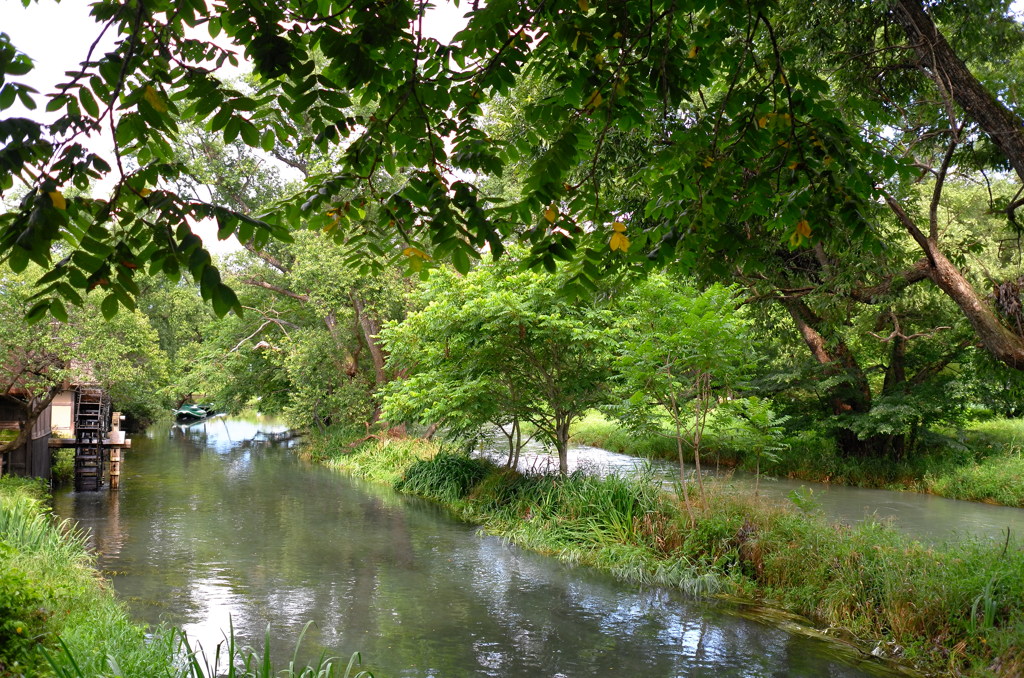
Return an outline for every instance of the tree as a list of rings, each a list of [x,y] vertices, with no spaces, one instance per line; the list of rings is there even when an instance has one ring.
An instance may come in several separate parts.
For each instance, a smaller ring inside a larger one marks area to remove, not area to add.
[[[570,425],[603,400],[611,359],[610,311],[590,302],[575,304],[559,293],[560,280],[549,274],[518,270],[517,261],[481,265],[462,278],[450,273],[433,276],[424,293],[424,307],[403,322],[388,326],[383,333],[393,367],[410,373],[407,379],[390,383],[384,393],[387,416],[451,426],[459,431],[478,429],[487,423],[506,426],[512,464],[522,443],[520,424],[530,422],[558,452],[560,473],[568,473],[567,455]]]
[[[69,382],[97,383],[106,389],[119,407],[142,419],[152,418],[168,405],[164,390],[168,382],[167,357],[160,349],[156,332],[140,312],[124,313],[111,323],[101,321],[96,295],[86,296],[83,307],[76,307],[62,320],[53,320],[29,325],[24,318],[33,290],[31,279],[39,271],[31,270],[25,275],[3,274],[0,278],[0,318],[5,329],[0,335],[0,399],[21,411],[21,426],[17,437],[0,445],[0,454],[25,444],[35,421]]]
[[[701,501],[705,500],[700,464],[702,438],[711,410],[736,387],[751,358],[752,346],[746,323],[737,313],[736,290],[715,285],[702,292],[656,275],[645,281],[623,301],[616,329],[619,348],[616,358],[616,384],[623,397],[622,416],[633,429],[652,429],[661,434],[663,418],[667,418],[676,442],[684,499],[692,520],[684,453],[685,446],[692,451]]]
[[[255,9],[243,3],[110,2],[95,5],[96,18],[122,37],[114,51],[91,56],[47,104],[64,115],[49,128],[24,119],[7,120],[1,188],[18,176],[32,187],[21,207],[7,215],[0,248],[20,268],[29,260],[51,264],[49,246],[69,231],[79,253],[53,270],[35,313],[45,313],[55,296],[96,283],[110,292],[112,304],[131,304],[131,266],[148,263],[152,270],[190,270],[219,313],[238,306],[184,219],[218,218],[222,234],[236,233],[242,242],[287,238],[287,226],[304,213],[309,228],[348,224],[350,209],[336,197],[351,187],[378,204],[377,230],[400,233],[417,248],[435,257],[449,257],[463,273],[484,246],[503,251],[502,235],[525,223],[535,259],[550,267],[591,241],[605,248],[613,215],[586,189],[588,177],[569,185],[563,180],[578,161],[601,149],[608,131],[640,124],[652,109],[684,123],[689,133],[661,137],[662,151],[652,168],[667,180],[686,166],[705,176],[677,194],[688,200],[696,190],[708,208],[705,220],[731,201],[736,185],[730,163],[783,165],[812,147],[810,122],[778,126],[779,138],[790,138],[790,146],[764,145],[757,121],[780,106],[791,107],[788,120],[816,120],[814,139],[828,143],[838,159],[849,141],[837,114],[820,95],[825,90],[813,74],[785,70],[784,55],[774,52],[766,7],[492,2],[469,13],[467,27],[452,45],[442,45],[422,33],[423,4],[400,2],[385,7],[363,3],[322,10],[297,0]],[[260,221],[223,206],[180,195],[167,188],[184,170],[172,161],[181,120],[199,120],[228,140],[270,150],[293,142],[300,151],[336,146],[337,166],[308,179],[306,193]],[[530,135],[496,147],[480,127],[479,115],[485,100],[507,94],[521,71],[541,74],[556,85],[552,96],[529,107]],[[451,171],[496,173],[540,143],[546,148],[537,156],[514,205],[490,205],[471,179],[450,179]],[[260,88],[250,95],[211,76],[237,56],[188,27],[202,27],[252,60]],[[749,195],[778,206],[815,184],[820,190],[831,190],[821,167],[795,174],[793,190],[780,197],[774,183],[757,174],[744,187]],[[113,172],[118,184],[109,196],[97,200],[66,197],[64,187]],[[78,140],[107,126],[115,128],[113,163],[89,152]],[[31,64],[8,41],[0,65],[6,77],[25,75]],[[404,177],[402,190],[382,195],[376,170]],[[33,95],[16,82],[5,82],[1,105]],[[354,102],[372,106],[372,113],[350,115]],[[648,233],[635,233],[637,252],[648,246]],[[132,155],[139,169],[128,169],[121,159]],[[792,233],[797,220],[779,224]]]
[[[51,244],[64,237],[77,250],[45,277],[33,318],[92,285],[108,291],[108,310],[133,303],[133,269],[190,271],[219,314],[242,307],[184,220],[209,217],[257,248],[295,227],[326,228],[351,244],[421,264],[428,259],[450,259],[462,273],[486,249],[499,256],[510,233],[520,233],[532,246],[528,261],[554,269],[556,260],[576,257],[576,284],[593,287],[609,254],[617,264],[700,266],[726,276],[752,240],[791,247],[837,239],[871,239],[876,201],[885,200],[925,256],[921,271],[955,301],[986,349],[1009,366],[1024,369],[1024,340],[1012,332],[940,247],[935,229],[918,226],[899,202],[914,164],[880,132],[893,124],[888,114],[938,93],[953,115],[947,132],[934,137],[920,127],[920,140],[943,139],[949,152],[927,164],[941,186],[956,149],[977,138],[994,145],[984,165],[1024,168],[1021,118],[996,93],[999,83],[964,66],[978,53],[966,40],[951,46],[936,26],[977,9],[970,35],[1019,47],[1021,31],[1001,3],[929,3],[907,0],[854,7],[846,3],[657,3],[501,0],[472,8],[466,28],[447,46],[423,33],[424,3],[317,5],[291,0],[257,8],[237,0],[176,5],[168,0],[122,4],[109,0],[95,5],[94,15],[124,37],[112,52],[88,60],[48,102],[63,116],[48,128],[21,118],[1,123],[0,189],[20,176],[31,189],[23,202],[0,221],[0,251],[17,270],[32,260],[51,267]],[[336,161],[309,176],[301,193],[258,219],[235,209],[184,196],[167,188],[186,172],[172,152],[184,119],[201,121],[211,130],[253,148],[319,149]],[[625,213],[599,167],[611,141],[636,130],[648,146],[643,181],[650,191],[642,208]],[[885,70],[916,68],[939,86],[928,93],[917,79],[868,110],[856,104],[873,94],[830,86],[869,62],[848,60],[850,55],[888,59]],[[522,104],[523,135],[494,140],[480,115],[489,101],[510,96],[522,77],[541,79],[548,95]],[[30,62],[5,40],[0,51],[0,108],[33,94],[13,80],[27,72]],[[214,79],[212,72],[238,56],[195,31],[200,28],[252,59],[259,86],[250,92]],[[479,175],[500,173],[524,160],[520,195],[501,203],[485,189]],[[64,188],[112,171],[118,181],[109,197],[69,198]],[[80,136],[112,127],[117,153],[107,161],[79,144]],[[847,24],[858,29],[830,43],[828,32]],[[835,16],[828,25],[802,19]]]

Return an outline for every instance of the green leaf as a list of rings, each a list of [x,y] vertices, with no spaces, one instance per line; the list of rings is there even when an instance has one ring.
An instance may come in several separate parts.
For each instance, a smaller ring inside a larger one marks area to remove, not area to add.
[[[95,118],[99,117],[99,107],[90,90],[83,86],[79,91],[79,99],[83,107],[89,115]]]
[[[274,149],[276,138],[272,129],[267,129],[263,134],[260,141],[260,145],[263,151],[269,152]]]
[[[15,245],[11,250],[8,261],[8,264],[14,273],[19,273],[25,270],[29,262],[29,253],[22,247]]]
[[[51,301],[49,309],[51,314],[57,319],[64,323],[68,323],[68,315],[65,305],[60,301],[55,299]]]
[[[251,147],[260,147],[260,137],[259,132],[255,126],[251,123],[243,120],[240,125],[241,136],[245,144]]]
[[[45,317],[46,313],[50,306],[50,300],[43,300],[34,304],[27,312],[25,318],[26,322],[30,325],[37,323]]]
[[[455,267],[461,274],[465,275],[469,272],[471,264],[468,256],[462,247],[457,247],[452,253],[452,262]]]
[[[103,316],[106,320],[110,320],[117,315],[119,306],[117,298],[113,294],[109,294],[103,301],[101,304],[101,311]]]

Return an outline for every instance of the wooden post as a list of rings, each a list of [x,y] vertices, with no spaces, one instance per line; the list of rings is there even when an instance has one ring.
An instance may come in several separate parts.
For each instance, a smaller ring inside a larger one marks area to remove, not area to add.
[[[110,467],[109,471],[110,489],[115,490],[119,489],[120,471],[121,456],[122,452],[120,447],[113,447],[110,452]]]
[[[109,433],[110,442],[115,445],[110,450],[109,476],[110,490],[119,490],[120,470],[120,465],[122,458],[122,449],[119,445],[123,444],[124,440],[124,434],[120,428],[123,415],[119,412],[112,413],[111,429]]]

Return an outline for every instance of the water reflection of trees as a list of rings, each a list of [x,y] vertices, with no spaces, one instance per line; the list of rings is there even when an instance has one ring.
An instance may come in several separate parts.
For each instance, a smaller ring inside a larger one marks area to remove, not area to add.
[[[134,452],[126,469],[131,476],[115,512],[107,505],[111,547],[115,531],[132,537],[121,542],[114,569],[127,571],[114,583],[151,622],[163,617],[174,623],[208,620],[191,628],[206,634],[202,644],[212,648],[228,615],[246,642],[259,644],[269,622],[279,656],[288,656],[305,620],[315,621],[306,638],[311,655],[323,647],[340,655],[359,650],[380,676],[475,675],[638,675],[665,676],[792,675],[794,665],[805,675],[863,675],[824,660],[819,650],[792,636],[656,590],[640,590],[477,535],[472,527],[452,521],[436,506],[352,481],[317,468],[300,468],[291,454],[271,446],[213,440],[209,430],[152,437]]]

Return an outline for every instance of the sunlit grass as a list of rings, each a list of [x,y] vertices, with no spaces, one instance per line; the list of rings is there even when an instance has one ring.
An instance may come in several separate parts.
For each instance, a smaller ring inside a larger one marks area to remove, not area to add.
[[[926,435],[919,449],[903,458],[843,458],[827,436],[813,432],[794,432],[787,436],[785,450],[762,462],[761,469],[765,474],[835,484],[913,490],[951,498],[985,502],[1024,508],[1024,420],[998,419],[974,424],[968,431]],[[675,460],[674,442],[667,436],[637,436],[596,412],[592,412],[573,428],[573,441],[639,457]],[[720,463],[754,471],[754,454],[730,445],[728,429],[710,433],[703,457],[704,463]]]

